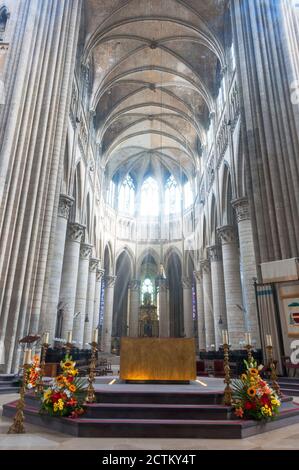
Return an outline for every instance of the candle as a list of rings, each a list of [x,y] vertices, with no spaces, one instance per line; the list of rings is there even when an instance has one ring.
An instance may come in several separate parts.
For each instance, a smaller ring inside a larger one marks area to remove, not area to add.
[[[223,344],[227,344],[228,345],[229,343],[228,332],[227,330],[223,330],[222,332],[222,336]]]
[[[45,332],[44,337],[44,344],[49,344],[49,332]]]
[[[249,333],[245,333],[245,342],[247,346],[250,345],[252,345],[251,334]]]
[[[98,330],[97,328],[93,330],[93,336],[92,341],[93,343],[97,343],[98,341]]]
[[[268,335],[266,335],[266,346],[268,347],[272,347],[272,338],[270,334]]]
[[[72,341],[72,331],[68,331],[67,334],[67,343],[71,343]]]
[[[31,349],[26,349],[24,352],[24,357],[23,364],[26,365],[30,364],[31,362]]]

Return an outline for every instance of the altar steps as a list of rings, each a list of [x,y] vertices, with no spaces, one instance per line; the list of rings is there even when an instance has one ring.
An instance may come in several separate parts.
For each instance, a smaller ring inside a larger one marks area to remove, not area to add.
[[[77,419],[63,418],[54,418],[47,415],[41,415],[35,407],[26,405],[25,412],[26,421],[33,424],[53,429],[57,431],[79,437],[100,437],[104,438],[111,437],[141,437],[145,438],[149,437],[164,438],[209,438],[230,439],[247,437],[299,422],[299,407],[292,406],[286,407],[284,403],[280,416],[274,421],[264,424],[257,423],[253,421],[234,420],[186,419],[122,419],[88,418],[84,415],[83,417]],[[15,412],[15,402],[3,406],[3,415],[12,418]]]
[[[18,393],[19,385],[19,379],[13,374],[0,374],[0,394]]]
[[[207,420],[222,420],[231,419],[232,415],[231,408],[229,407],[218,405],[189,405],[151,404],[124,404],[98,403],[96,404],[88,405],[84,418],[88,419],[92,418],[111,419],[131,419],[138,420],[142,419],[159,420]]]
[[[279,378],[278,382],[281,390],[283,394],[290,396],[298,396],[299,398],[299,378],[284,377],[280,378]]]
[[[51,417],[39,413],[40,403],[33,393],[26,394],[24,415],[26,422],[41,426],[78,437],[116,437],[195,438],[208,438],[230,439],[246,437],[299,422],[299,404],[294,403],[291,397],[284,397],[280,416],[273,421],[265,424],[237,419],[231,412],[231,408],[215,402],[219,401],[219,392],[195,393],[172,393],[160,392],[152,393],[133,392],[129,393],[123,390],[123,400],[130,398],[126,403],[115,402],[120,393],[99,391],[96,396],[107,399],[110,395],[111,403],[100,402],[86,406],[86,413],[77,419]],[[12,418],[16,410],[16,401],[3,405],[3,415]],[[198,402],[189,404],[183,403],[183,398],[187,399],[186,394],[189,400],[195,400],[195,395]],[[176,403],[166,403],[168,394]],[[143,395],[143,403],[136,403],[136,398],[141,401]],[[205,403],[209,397],[210,404]],[[157,403],[151,403],[152,398]]]
[[[112,386],[109,390],[96,391],[97,402],[102,403],[114,403],[121,404],[119,403],[127,404],[125,403],[143,404],[147,403],[154,404],[177,404],[194,405],[199,404],[199,399],[201,404],[211,405],[216,404],[221,405],[223,402],[223,392],[201,392],[195,391],[189,392],[179,391],[175,392],[163,391],[159,392],[157,391],[153,392],[139,391],[114,391]]]

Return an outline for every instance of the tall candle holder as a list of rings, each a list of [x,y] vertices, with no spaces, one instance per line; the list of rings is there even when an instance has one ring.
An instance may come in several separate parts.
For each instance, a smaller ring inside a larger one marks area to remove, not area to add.
[[[252,349],[253,348],[252,343],[251,334],[249,333],[245,333],[245,347],[247,351],[247,357],[249,366],[251,363],[252,365],[253,360]]]
[[[225,343],[223,344],[224,356],[224,371],[225,375],[224,382],[226,386],[224,390],[224,404],[228,406],[232,406],[232,390],[230,385],[231,383],[230,371],[229,360],[229,344]]]
[[[37,387],[37,392],[41,394],[43,394],[44,388],[43,377],[44,379],[45,373],[45,368],[47,351],[50,345],[48,342],[48,338],[46,335],[45,341],[42,345],[41,351],[40,368],[40,373],[38,382]]]
[[[25,352],[23,368],[23,377],[22,384],[20,388],[20,393],[19,391],[20,396],[16,406],[16,412],[14,417],[13,422],[8,431],[8,434],[21,434],[26,433],[24,422],[25,395],[27,383],[27,370],[30,366],[31,356],[31,350]]]
[[[282,395],[279,385],[277,381],[277,375],[276,366],[273,357],[273,348],[272,344],[268,344],[266,347],[268,359],[268,363],[270,368],[271,373],[270,376],[273,389],[274,389],[278,396]]]
[[[97,356],[98,346],[97,342],[93,341],[94,342],[90,343],[91,347],[91,356],[89,372],[88,379],[88,384],[86,397],[85,401],[88,403],[94,403],[96,400],[94,385],[93,384],[95,380],[95,372]]]

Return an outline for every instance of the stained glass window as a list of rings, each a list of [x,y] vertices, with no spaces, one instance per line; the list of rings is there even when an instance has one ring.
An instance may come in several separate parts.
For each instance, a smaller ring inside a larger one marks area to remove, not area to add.
[[[165,213],[168,214],[176,213],[180,212],[180,191],[177,183],[172,174],[167,180],[166,182],[165,189]]]
[[[134,214],[135,204],[135,186],[133,180],[130,175],[127,175],[121,186],[119,193],[119,202],[118,204],[119,210],[127,214],[132,215]]]

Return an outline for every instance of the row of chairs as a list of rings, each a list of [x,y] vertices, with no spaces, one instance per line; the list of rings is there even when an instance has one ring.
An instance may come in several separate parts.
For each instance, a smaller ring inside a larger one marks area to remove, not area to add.
[[[99,358],[96,364],[95,373],[96,376],[103,376],[112,375],[113,371],[111,366],[111,362],[110,362],[105,358]],[[89,370],[89,365],[84,365],[86,366],[80,366],[78,367],[79,375],[81,376],[85,376],[88,374]]]
[[[197,374],[199,376],[206,376],[223,377],[225,376],[224,367],[224,361],[222,360],[215,360],[209,361],[199,360],[196,362]]]

